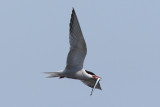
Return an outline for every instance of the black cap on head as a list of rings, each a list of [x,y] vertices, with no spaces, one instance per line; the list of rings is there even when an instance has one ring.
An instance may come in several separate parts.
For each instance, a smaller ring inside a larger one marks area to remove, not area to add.
[[[96,75],[94,73],[87,70],[85,70],[87,73],[91,75]]]

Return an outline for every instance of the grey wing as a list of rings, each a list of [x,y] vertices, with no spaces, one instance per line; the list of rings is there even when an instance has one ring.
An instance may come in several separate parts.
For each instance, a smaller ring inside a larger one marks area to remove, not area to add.
[[[84,84],[92,88],[93,88],[96,82],[96,79],[91,79],[89,80],[81,80]],[[99,82],[98,83],[96,87],[96,89],[98,89],[102,90]]]
[[[66,69],[74,69],[79,70],[83,68],[83,64],[85,57],[87,53],[86,43],[85,42],[81,29],[79,24],[78,19],[74,10],[74,8],[72,11],[70,23],[70,31],[69,38],[70,46],[70,50],[67,57],[67,62]]]

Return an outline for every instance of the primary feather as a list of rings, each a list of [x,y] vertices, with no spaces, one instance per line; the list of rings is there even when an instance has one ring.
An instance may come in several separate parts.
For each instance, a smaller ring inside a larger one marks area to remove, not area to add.
[[[79,70],[83,68],[83,64],[85,57],[87,53],[87,49],[86,45],[81,29],[79,24],[78,19],[74,10],[74,8],[72,11],[70,23],[70,29],[69,38],[70,46],[70,50],[68,54],[67,59],[66,69],[73,69],[73,68],[77,70]]]

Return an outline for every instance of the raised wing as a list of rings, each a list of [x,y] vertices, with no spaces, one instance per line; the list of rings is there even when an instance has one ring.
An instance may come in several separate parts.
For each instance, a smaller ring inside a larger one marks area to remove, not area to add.
[[[76,15],[74,8],[72,11],[70,22],[70,31],[69,38],[70,46],[70,50],[68,54],[67,61],[66,69],[72,69],[79,70],[83,68],[83,64],[85,57],[87,53],[87,50],[85,41],[80,27],[77,16]]]
[[[92,88],[93,88],[96,82],[96,79],[92,78],[94,79],[85,80],[81,80],[84,84]],[[102,90],[99,82],[98,83],[96,87],[96,89],[98,89]]]

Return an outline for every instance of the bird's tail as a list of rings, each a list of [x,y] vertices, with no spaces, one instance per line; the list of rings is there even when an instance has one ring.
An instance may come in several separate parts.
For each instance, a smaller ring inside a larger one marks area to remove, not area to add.
[[[62,76],[62,72],[43,72],[50,75],[45,78],[59,77]]]

